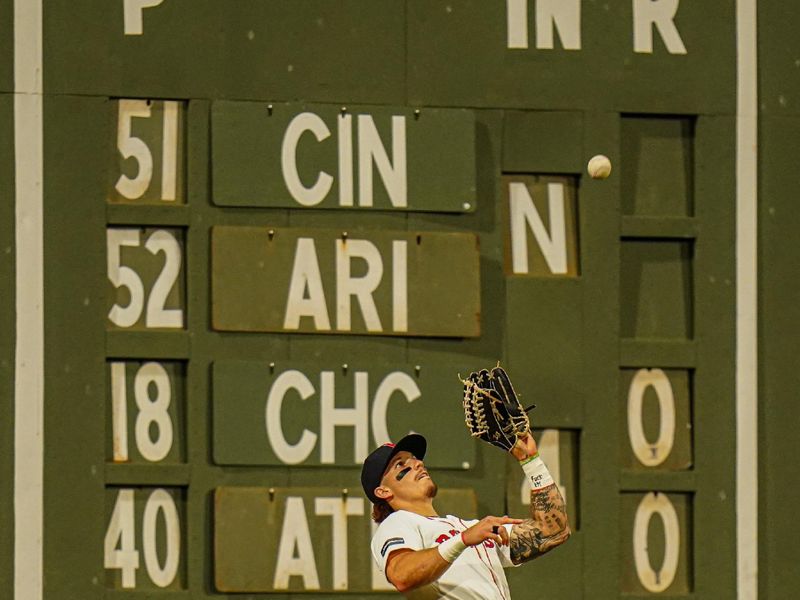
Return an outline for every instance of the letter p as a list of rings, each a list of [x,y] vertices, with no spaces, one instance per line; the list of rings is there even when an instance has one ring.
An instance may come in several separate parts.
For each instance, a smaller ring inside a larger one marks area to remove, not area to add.
[[[143,35],[143,17],[142,13],[144,9],[154,7],[160,5],[165,0],[124,0],[124,31],[125,35]]]

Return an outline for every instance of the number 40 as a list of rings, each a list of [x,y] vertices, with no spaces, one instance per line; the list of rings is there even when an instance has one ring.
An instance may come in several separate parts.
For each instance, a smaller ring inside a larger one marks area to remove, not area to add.
[[[158,488],[151,493],[146,503],[142,520],[142,543],[145,566],[149,577],[155,585],[162,588],[170,585],[176,577],[180,560],[180,524],[178,512],[173,498],[166,490]],[[104,568],[109,569],[120,569],[122,573],[122,588],[136,588],[136,572],[140,565],[139,552],[135,546],[135,505],[133,489],[123,489],[119,492],[104,540]],[[160,563],[157,548],[157,520],[159,512],[163,514],[166,531],[165,540],[165,557],[163,565]]]

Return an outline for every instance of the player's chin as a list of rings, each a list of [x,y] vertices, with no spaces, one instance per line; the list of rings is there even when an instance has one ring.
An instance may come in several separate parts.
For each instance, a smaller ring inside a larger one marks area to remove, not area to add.
[[[436,483],[430,478],[426,478],[426,496],[430,498],[435,498],[438,492],[438,487]]]

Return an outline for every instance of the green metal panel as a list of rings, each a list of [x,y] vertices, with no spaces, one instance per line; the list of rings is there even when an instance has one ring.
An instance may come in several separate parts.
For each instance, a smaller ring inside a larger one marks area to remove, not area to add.
[[[624,214],[642,216],[670,216],[677,217],[693,215],[694,158],[693,154],[694,122],[691,118],[681,118],[628,116],[622,119],[623,137],[622,158],[624,169],[622,173],[622,206]]]
[[[800,56],[800,41],[796,33],[795,25],[800,17],[800,6],[793,4],[784,5],[760,1],[757,5],[758,47],[757,57],[758,79],[758,104],[760,116],[797,116],[800,112],[800,81],[797,76],[800,65],[797,61]],[[772,170],[772,161],[759,154],[759,169]],[[773,136],[764,135],[760,132],[759,139],[769,144],[775,141]],[[769,577],[769,585],[779,584],[776,578]],[[785,573],[777,578],[789,584]]]
[[[689,339],[693,337],[693,299],[692,246],[690,242],[625,240],[622,244],[621,322],[622,336],[630,338],[670,338]]]
[[[302,208],[310,205],[320,208],[354,208],[467,213],[475,208],[475,123],[472,111],[434,109],[416,110],[406,107],[385,107],[214,102],[212,109],[212,200],[219,206],[234,206]],[[362,159],[373,127],[377,132],[391,172],[401,174],[384,179],[369,153]],[[297,197],[286,170],[296,170],[303,188],[323,186],[312,201]],[[317,127],[319,131],[304,130],[303,137],[293,147],[285,142],[290,126],[297,127],[300,119],[314,120],[303,127]],[[372,186],[362,193],[364,168],[372,173]],[[295,168],[286,166],[287,154],[295,160]]]
[[[582,142],[583,136],[584,116],[582,112],[528,111],[504,111],[503,159],[502,167],[505,172],[514,173],[579,173],[583,171],[585,160]]]
[[[797,76],[800,47],[795,25],[800,14],[800,6],[793,4],[784,6],[761,2],[758,6],[758,100],[759,104],[758,241],[759,258],[758,309],[759,337],[758,341],[759,457],[758,556],[759,596],[766,598],[792,597],[800,586],[800,574],[794,567],[797,563],[797,540],[800,535],[800,522],[784,517],[794,512],[800,492],[797,467],[788,459],[800,414],[796,399],[800,380],[796,359],[799,340],[797,324],[800,320],[800,296],[797,280],[798,248],[796,242],[800,213],[797,209],[797,192],[800,174],[796,166],[800,128],[800,83]]]
[[[549,6],[545,3],[517,3],[528,7],[528,48],[508,48],[507,8],[516,3],[493,3],[469,0],[432,4],[423,0],[412,0],[408,5],[408,86],[411,103],[458,106],[570,109],[610,109],[664,112],[733,112],[735,72],[734,3],[729,1],[711,11],[702,4],[681,2],[673,21],[687,54],[670,53],[659,34],[655,31],[651,53],[634,52],[633,3],[578,3],[579,18],[564,23],[564,30],[579,20],[580,49],[564,49],[562,36],[554,32],[553,49],[536,48],[546,40],[536,36],[536,5]]]
[[[693,375],[694,463],[698,478],[697,490],[694,497],[695,531],[695,584],[699,595],[734,596],[736,587],[736,573],[730,566],[736,562],[734,523],[734,506],[735,484],[734,465],[727,454],[735,445],[733,400],[735,391],[735,294],[733,284],[735,277],[735,220],[733,207],[736,188],[731,166],[735,163],[735,122],[732,117],[699,117],[696,125],[695,212],[701,229],[695,244],[695,337],[697,344],[697,367]],[[713,537],[717,541],[713,549],[701,542]]]
[[[3,57],[0,61],[0,91],[6,92],[10,92],[14,91],[14,4],[13,0],[3,0],[0,3],[0,57]]]
[[[759,352],[760,360],[759,383],[759,544],[759,593],[762,598],[792,597],[800,586],[800,575],[793,566],[797,564],[797,540],[800,535],[800,522],[785,516],[793,514],[800,494],[800,482],[793,457],[796,426],[800,419],[797,391],[800,387],[800,371],[797,367],[800,338],[797,334],[797,325],[800,321],[800,290],[797,283],[797,267],[800,251],[795,240],[800,226],[800,213],[797,209],[797,191],[800,187],[800,172],[795,166],[800,136],[800,119],[792,117],[763,116],[760,123],[760,180],[759,235]],[[791,44],[795,40],[784,37],[784,43]],[[773,17],[771,24],[781,21]]]
[[[214,0],[173,0],[142,11],[142,35],[125,35],[124,4],[92,0],[77,7],[61,0],[48,3],[44,11],[46,90],[51,93],[75,92],[125,97],[295,99],[373,103],[399,103],[404,101],[403,5],[389,0],[347,0],[333,4],[324,0],[263,2],[256,0],[237,1],[235,10]],[[75,44],[76,33],[84,43]]]
[[[341,591],[367,593],[374,591],[376,579],[385,587],[385,581],[380,573],[373,575],[370,542],[372,531],[369,502],[360,494],[339,488],[319,487],[218,487],[214,494],[214,579],[216,589],[221,592],[267,592],[283,590],[325,592]],[[455,514],[464,518],[475,518],[476,498],[472,489],[443,489],[434,502],[440,514]]]
[[[15,380],[16,311],[15,248],[14,128],[13,109],[13,95],[0,95],[0,205],[0,410],[6,417],[0,421],[0,494],[0,531],[7,532],[0,543],[0,595],[10,597],[13,593],[13,577],[14,537],[11,533],[14,527],[13,515]]]
[[[45,151],[44,156],[44,265],[45,382],[44,387],[44,596],[46,600],[69,598],[98,599],[103,593],[104,482],[103,473],[105,443],[105,378],[104,335],[106,279],[104,210],[107,176],[107,99],[65,96],[44,100]]]
[[[618,394],[618,355],[620,287],[619,247],[620,179],[614,172],[607,180],[581,179],[579,203],[582,211],[580,217],[581,281],[584,296],[579,309],[584,328],[581,344],[583,358],[580,369],[574,377],[580,378],[583,397],[584,421],[580,439],[580,525],[584,554],[582,590],[584,598],[618,597],[620,586],[618,574],[620,515],[609,507],[616,506],[618,498],[616,467],[607,457],[615,455],[623,429],[615,411],[609,410]],[[583,140],[584,156],[591,156],[600,152],[606,154],[614,164],[619,164],[620,124],[618,114],[597,112],[585,114]]]
[[[460,402],[461,386],[452,367],[427,364],[418,370],[412,365],[376,362],[374,358],[368,362],[350,361],[344,365],[321,362],[246,362],[220,361],[213,364],[213,447],[215,463],[222,465],[274,465],[315,466],[327,464],[341,466],[359,467],[371,449],[388,441],[396,441],[412,431],[428,437],[432,455],[425,462],[431,466],[464,469],[474,467],[476,456],[474,442],[467,434]],[[325,403],[332,401],[336,409],[362,411],[357,413],[341,413],[350,425],[342,424],[330,430],[322,428]],[[451,398],[449,411],[436,404],[437,400]],[[440,414],[441,418],[431,419],[430,414]]]
[[[585,394],[580,376],[585,361],[582,349],[584,317],[574,309],[582,302],[583,296],[581,286],[572,280],[540,281],[520,278],[507,280],[506,321],[508,352],[508,369],[525,402],[537,404],[537,409],[530,414],[535,426],[577,426],[582,423]]]
[[[470,234],[380,231],[350,235],[342,230],[218,226],[212,229],[212,260],[213,326],[218,331],[356,333],[409,336],[476,337],[480,332],[480,309],[477,238]],[[339,292],[336,286],[345,286],[350,278],[368,281],[361,289],[369,289],[366,299],[351,302],[350,314],[338,308],[343,302],[337,299],[337,311],[328,309]],[[349,244],[359,261],[350,271]]]

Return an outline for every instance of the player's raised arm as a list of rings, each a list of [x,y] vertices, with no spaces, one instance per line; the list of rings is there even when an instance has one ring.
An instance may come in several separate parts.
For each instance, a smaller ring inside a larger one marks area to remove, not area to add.
[[[530,518],[513,526],[510,536],[510,551],[512,562],[519,564],[535,559],[566,541],[571,534],[564,500],[560,491],[539,455],[532,435],[528,434],[520,437],[512,452],[519,461],[532,487],[530,504],[531,512]]]
[[[530,518],[513,526],[510,536],[510,549],[511,559],[514,564],[520,564],[538,557],[566,541],[571,534],[564,499],[541,458],[530,430],[530,423],[526,411],[522,406],[505,371],[498,366],[490,371],[484,370],[472,373],[464,382],[464,406],[466,423],[472,435],[513,454],[518,460],[532,486]]]

